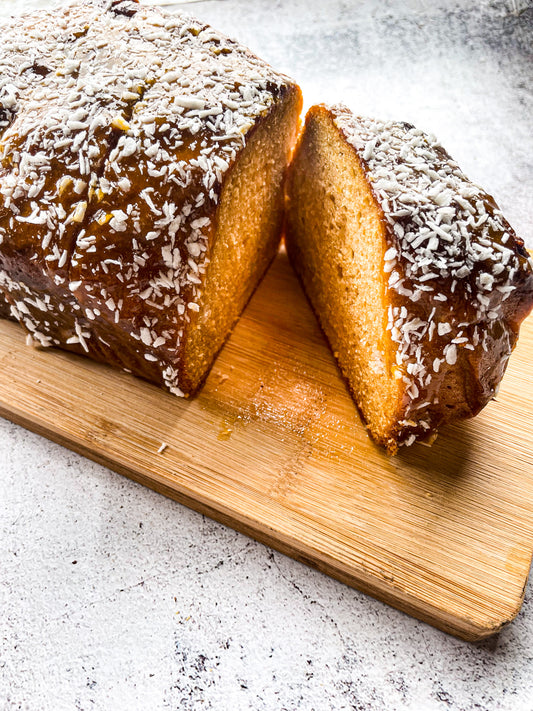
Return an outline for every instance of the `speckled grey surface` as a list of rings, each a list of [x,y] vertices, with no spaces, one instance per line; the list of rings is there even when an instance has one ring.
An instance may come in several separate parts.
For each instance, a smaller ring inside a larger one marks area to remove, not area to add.
[[[481,644],[467,644],[439,632],[4,420],[0,420],[0,709],[70,709],[211,709],[222,710],[416,710],[533,709],[533,596],[529,587],[523,608],[516,621],[497,636]],[[437,135],[470,176],[492,192],[519,233],[533,246],[533,125],[532,5],[527,2],[364,1],[344,2],[221,0],[188,4],[186,8],[235,36],[302,83],[307,104],[322,100],[342,100],[360,113],[408,120]],[[0,14],[39,3],[0,0]]]

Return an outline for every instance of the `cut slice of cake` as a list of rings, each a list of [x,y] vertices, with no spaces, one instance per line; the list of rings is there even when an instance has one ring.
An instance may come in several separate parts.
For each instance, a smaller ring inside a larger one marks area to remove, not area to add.
[[[289,256],[320,322],[372,437],[394,454],[400,444],[411,444],[418,438],[430,439],[442,423],[476,415],[495,394],[518,336],[519,325],[533,306],[533,262],[490,195],[468,180],[456,164],[434,138],[408,124],[355,117],[345,106],[312,106],[291,167],[288,184],[286,239]]]

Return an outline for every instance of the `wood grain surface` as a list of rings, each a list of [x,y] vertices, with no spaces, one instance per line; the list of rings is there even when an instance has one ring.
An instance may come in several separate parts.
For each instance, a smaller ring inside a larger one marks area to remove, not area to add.
[[[218,358],[200,395],[189,401],[176,398],[143,381],[65,352],[27,348],[18,325],[0,320],[0,414],[249,535],[452,634],[473,641],[491,635],[514,618],[521,605],[533,551],[533,457],[532,432],[533,321],[525,322],[498,397],[476,419],[445,428],[432,447],[417,444],[391,459],[369,441],[322,334],[284,254],[280,253]]]

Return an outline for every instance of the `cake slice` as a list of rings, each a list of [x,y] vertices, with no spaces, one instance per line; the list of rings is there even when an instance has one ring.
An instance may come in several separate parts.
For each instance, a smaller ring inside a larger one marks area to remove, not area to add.
[[[289,257],[302,283],[372,437],[392,454],[403,444],[411,444],[418,438],[431,439],[443,423],[476,415],[495,394],[517,340],[519,325],[533,307],[533,262],[492,198],[469,180],[436,140],[410,125],[356,117],[345,106],[312,106],[290,170],[288,185],[286,240]]]

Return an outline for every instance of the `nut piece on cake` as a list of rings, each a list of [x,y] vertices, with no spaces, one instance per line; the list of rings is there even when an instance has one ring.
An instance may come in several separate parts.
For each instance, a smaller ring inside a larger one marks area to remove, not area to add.
[[[355,117],[345,106],[312,106],[289,173],[286,239],[289,256],[320,322],[372,437],[391,453],[419,438],[430,440],[443,423],[476,415],[494,396],[518,337],[519,325],[533,307],[533,262],[492,198],[469,180],[434,138],[408,124]]]
[[[213,360],[257,284],[278,250],[283,213],[285,173],[299,124],[301,93],[297,85],[241,46],[195,19],[126,1],[92,0],[55,11],[31,13],[2,29],[0,64],[8,69],[0,83],[0,290],[14,315],[39,345],[62,347],[120,367],[159,384],[180,396],[198,390]]]

